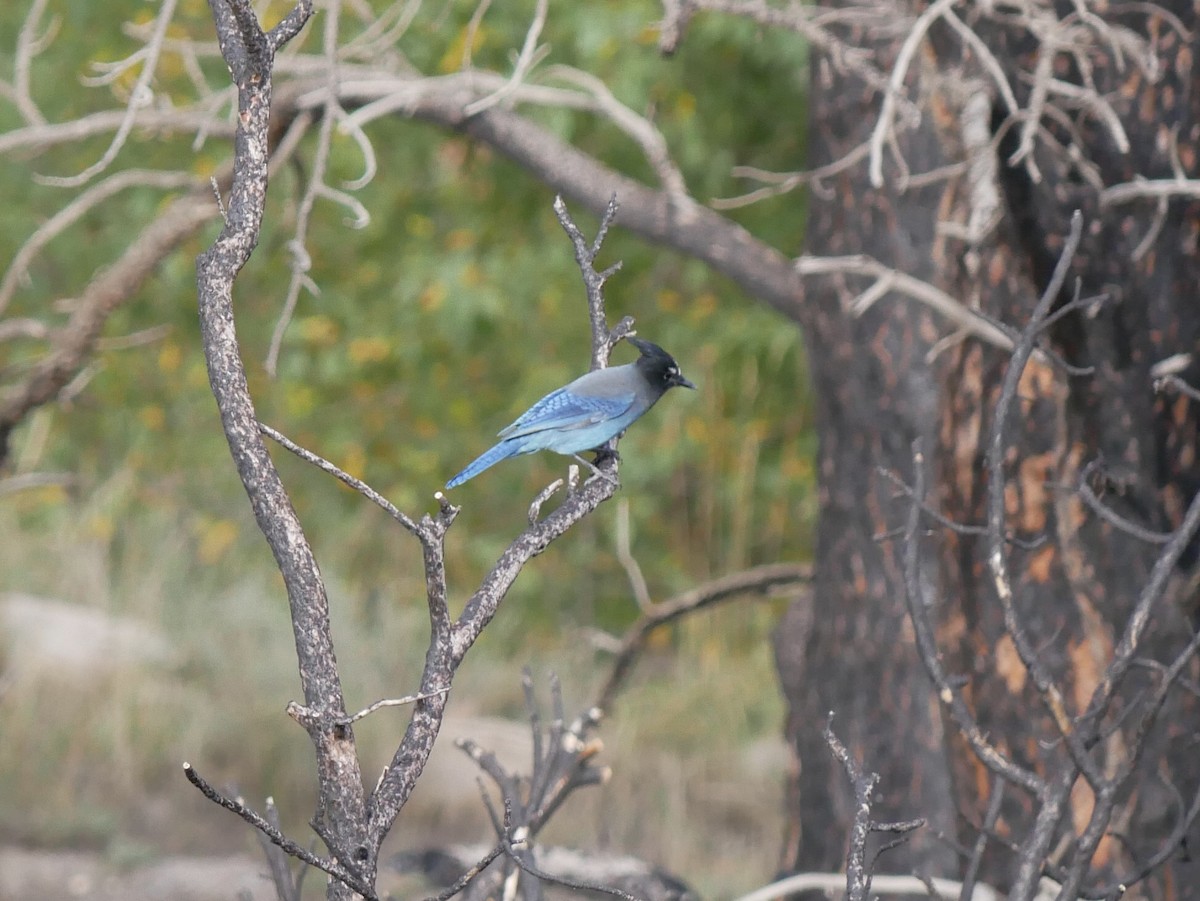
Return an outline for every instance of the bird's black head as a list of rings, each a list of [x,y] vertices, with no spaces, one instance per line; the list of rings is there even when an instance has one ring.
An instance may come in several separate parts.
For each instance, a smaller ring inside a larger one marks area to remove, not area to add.
[[[670,388],[678,386],[695,389],[695,385],[682,374],[678,365],[672,356],[656,344],[634,337],[628,337],[627,340],[639,350],[641,355],[636,362],[637,369],[650,385],[657,387],[664,392]]]

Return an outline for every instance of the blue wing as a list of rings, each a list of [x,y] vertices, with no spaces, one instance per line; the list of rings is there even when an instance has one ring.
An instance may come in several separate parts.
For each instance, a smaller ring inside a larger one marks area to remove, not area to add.
[[[514,422],[499,433],[501,441],[470,464],[447,483],[447,489],[454,488],[498,462],[514,455],[550,450],[563,454],[573,454],[600,447],[624,430],[648,408],[649,404],[637,404],[636,382],[631,376],[632,364],[592,372],[545,396]]]
[[[613,394],[602,396],[576,394],[567,386],[551,393],[536,403],[518,419],[499,433],[499,437],[509,439],[547,430],[569,430],[582,429],[622,417],[634,405],[635,392]]]

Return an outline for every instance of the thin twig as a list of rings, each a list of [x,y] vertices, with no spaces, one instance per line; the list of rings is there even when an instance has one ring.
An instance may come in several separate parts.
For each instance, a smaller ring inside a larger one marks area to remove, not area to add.
[[[291,858],[287,851],[273,841],[264,832],[256,831],[256,835],[268,864],[278,901],[301,901],[300,887],[291,870]],[[272,797],[268,797],[265,802],[265,819],[274,830],[282,835],[281,822],[278,809]],[[308,865],[302,862],[302,866],[306,869]]]
[[[1036,795],[1043,791],[1045,783],[1038,774],[1010,760],[993,744],[980,727],[973,712],[964,699],[960,688],[945,671],[921,583],[919,538],[925,482],[925,462],[919,439],[913,442],[913,477],[912,502],[904,531],[903,566],[905,597],[919,658],[937,689],[938,700],[947,708],[961,736],[967,741],[976,757],[994,774],[1019,786]]]
[[[875,472],[895,486],[900,496],[906,497],[914,501],[925,516],[955,534],[973,536],[982,536],[987,534],[987,526],[959,523],[946,516],[918,496],[915,488],[908,486],[895,472],[879,467]],[[1022,550],[1034,550],[1044,545],[1049,539],[1049,535],[1042,535],[1031,541],[1020,539],[1010,534],[1005,539],[1015,547]],[[899,537],[907,533],[903,526],[888,532],[872,536],[873,540],[880,541]]]
[[[873,302],[889,292],[898,292],[924,304],[947,318],[957,327],[999,349],[1009,351],[1013,348],[1012,337],[977,312],[932,284],[888,266],[865,254],[836,257],[820,257],[802,256],[795,261],[796,272],[802,275],[833,274],[855,274],[868,276],[875,279],[875,284],[851,304],[851,313],[861,315]]]
[[[33,125],[0,134],[0,155],[22,150],[34,150],[79,143],[87,138],[119,129],[124,121],[126,114],[123,110],[104,110],[64,122]],[[214,122],[210,112],[189,108],[176,109],[137,110],[133,111],[132,128],[149,129],[159,133],[193,132],[203,130],[222,137],[232,137],[234,130],[227,122]]]
[[[327,860],[316,855],[287,837],[259,814],[244,804],[240,799],[230,798],[219,792],[203,779],[189,763],[185,762],[183,768],[186,777],[205,797],[237,815],[290,855],[334,877],[370,901],[379,901],[372,888],[346,869],[336,861]]]
[[[49,0],[32,0],[17,37],[14,59],[14,73],[13,94],[16,107],[26,122],[35,126],[42,126],[46,124],[46,120],[32,97],[30,89],[32,64],[33,60],[49,41],[36,35],[40,22]]]
[[[517,56],[510,79],[502,86],[489,95],[467,104],[464,108],[464,115],[474,116],[502,102],[512,94],[544,55],[538,46],[538,40],[545,23],[548,9],[548,0],[537,0],[533,19],[526,33],[522,47]]]
[[[99,160],[74,176],[36,176],[37,180],[48,185],[67,188],[80,186],[107,168],[120,152],[133,128],[137,110],[149,104],[152,94],[150,85],[156,73],[158,60],[167,30],[175,11],[177,0],[162,0],[155,22],[154,30],[144,48],[144,57],[138,79],[132,88],[122,121],[108,147]]]
[[[870,138],[869,161],[869,176],[872,186],[877,189],[883,187],[883,150],[885,142],[894,138],[896,104],[902,93],[905,80],[917,50],[931,26],[957,0],[937,0],[926,7],[913,23],[898,52],[884,96],[879,116]]]
[[[1194,401],[1200,402],[1200,390],[1184,381],[1183,379],[1173,374],[1169,374],[1161,377],[1155,382],[1155,389],[1160,391],[1169,386],[1182,395]]]
[[[445,890],[437,895],[428,897],[423,901],[447,901],[464,890],[472,881],[496,859],[505,853],[505,842],[501,842],[469,869],[457,880]]]
[[[429,693],[440,686],[449,685],[463,658],[495,615],[518,575],[529,561],[615,493],[616,486],[606,479],[591,479],[569,493],[564,502],[544,518],[530,524],[509,545],[472,596],[466,601],[457,619],[450,619],[444,553],[444,536],[458,511],[440,491],[434,495],[440,507],[437,515],[425,515],[415,527],[422,548],[431,631],[430,644],[420,682],[420,692]],[[385,836],[414,788],[423,762],[427,759],[440,728],[445,703],[442,694],[417,702],[405,736],[375,790],[368,823],[368,834]],[[612,269],[599,274],[591,267],[612,216],[603,222],[594,242],[585,241],[559,198],[554,208],[575,249],[587,290],[588,315],[593,327],[593,342],[597,341],[596,324],[600,324],[600,335],[624,335],[625,320],[614,331],[607,330],[602,284]]]
[[[1147,543],[1159,545],[1169,543],[1174,533],[1162,533],[1145,528],[1121,516],[1103,503],[1089,484],[1091,478],[1101,467],[1101,461],[1097,459],[1086,465],[1081,471],[1077,480],[1076,492],[1088,507],[1102,519],[1122,532]]]
[[[794,894],[818,891],[830,896],[845,892],[846,876],[841,873],[801,873],[792,875],[739,897],[734,901],[774,901]],[[878,896],[901,895],[912,895],[930,897],[932,888],[932,897],[946,901],[957,901],[961,896],[963,884],[949,879],[933,878],[927,882],[913,876],[893,875],[877,875],[872,878],[872,891]],[[976,884],[970,901],[1002,901],[1002,894],[989,886]]]
[[[595,238],[589,243],[571,217],[561,195],[556,196],[553,207],[561,226],[571,241],[575,254],[575,258],[584,282],[591,325],[592,347],[592,370],[607,368],[609,353],[618,340],[631,332],[632,320],[628,316],[613,329],[609,329],[602,301],[603,287],[609,277],[621,268],[620,260],[601,272],[596,270],[594,264],[608,230],[615,220],[619,207],[617,196],[613,194],[601,218]]]
[[[383,708],[402,706],[407,706],[426,699],[449,692],[451,688],[445,687],[426,693],[416,694],[398,698],[383,699],[374,703],[352,715],[347,716],[338,720],[345,725],[349,725]]]
[[[639,609],[644,612],[650,607],[651,600],[647,582],[636,559],[632,553],[630,535],[630,516],[628,499],[622,498],[618,505],[616,527],[616,554],[618,561],[625,571]]]
[[[1080,758],[1077,762],[1085,772],[1091,770],[1090,762],[1084,760],[1059,688],[1045,671],[1016,612],[1008,570],[1004,538],[1005,505],[1004,501],[1006,440],[1009,412],[1015,401],[1021,376],[1034,350],[1034,339],[1051,307],[1058,300],[1082,235],[1082,215],[1077,211],[1072,217],[1070,231],[1054,272],[1031,316],[1019,342],[1014,349],[998,396],[987,453],[988,491],[987,520],[989,531],[988,563],[994,586],[1004,611],[1005,627],[1061,733]]]
[[[812,567],[807,564],[790,564],[784,563],[759,566],[706,583],[660,603],[646,606],[637,620],[622,637],[615,660],[593,706],[606,712],[610,711],[641,653],[650,634],[657,628],[698,610],[748,594],[755,594],[765,597],[773,589],[801,588],[811,583]]]
[[[680,202],[689,196],[683,175],[671,158],[670,149],[665,137],[650,119],[638,114],[619,101],[604,82],[589,73],[570,67],[560,65],[546,68],[546,77],[558,78],[584,90],[595,100],[597,111],[604,115],[638,144],[657,177],[661,188]]]
[[[523,871],[542,881],[557,885],[580,892],[591,892],[611,895],[629,901],[643,901],[639,897],[617,888],[596,883],[570,879],[553,874],[538,868],[518,854],[512,842],[505,842],[503,848],[506,855]]]
[[[326,459],[296,444],[280,432],[263,423],[258,422],[259,431],[296,456],[328,473],[378,506],[407,530],[415,534],[420,531],[416,522],[406,515],[380,494],[360,479],[350,475]]]
[[[834,716],[832,710],[828,715],[823,735],[834,757],[842,766],[851,784],[855,797],[854,814],[848,842],[845,880],[847,901],[866,901],[872,889],[874,860],[870,866],[866,863],[867,841],[870,833],[887,832],[897,834],[901,837],[883,847],[879,853],[904,841],[909,833],[925,824],[924,819],[885,823],[874,820],[871,815],[874,802],[874,793],[880,777],[875,772],[864,773],[848,750],[831,730]]]
[[[1181,524],[1159,555],[1126,623],[1109,665],[1105,668],[1084,712],[1076,721],[1076,731],[1086,739],[1095,734],[1114,697],[1115,693],[1131,666],[1153,612],[1164,596],[1179,560],[1200,529],[1200,491],[1193,498]],[[1200,646],[1200,632],[1197,632],[1168,670],[1139,725],[1131,753],[1112,778],[1093,786],[1096,802],[1087,826],[1076,841],[1075,866],[1071,869],[1062,889],[1068,898],[1079,891],[1086,863],[1090,861],[1106,829],[1119,791],[1131,776],[1148,743],[1148,734],[1174,682],[1191,662]]]
[[[1074,765],[1084,772],[1092,785],[1098,785],[1103,778],[1082,745],[1060,689],[1046,670],[1016,610],[1003,537],[1005,530],[1005,464],[1009,414],[1016,400],[1020,378],[1034,350],[1035,338],[1052,306],[1059,299],[1082,235],[1083,215],[1077,210],[1072,216],[1070,230],[1054,271],[1014,349],[1000,389],[987,447],[986,466],[988,480],[986,514],[990,532],[987,545],[987,561],[993,585],[1003,610],[1005,629],[1043,704],[1051,716],[1070,753]],[[1022,849],[1012,892],[1014,898],[1032,897],[1065,797],[1065,793],[1074,782],[1074,768],[1065,767],[1038,796],[1040,804],[1034,825]]]
[[[1002,810],[1006,783],[1001,779],[994,779],[984,819],[973,847],[963,877],[959,901],[970,901],[974,898],[979,870],[982,864],[990,833],[994,831]]]
[[[342,109],[337,101],[338,69],[338,35],[341,11],[340,0],[330,0],[325,7],[323,38],[323,54],[326,66],[327,93],[317,139],[317,146],[311,174],[297,211],[295,228],[288,244],[291,255],[291,274],[283,305],[272,334],[264,366],[267,373],[273,378],[277,375],[278,360],[285,333],[294,315],[302,289],[306,288],[314,295],[319,295],[319,289],[309,274],[311,267],[311,258],[306,246],[311,215],[317,197],[322,195],[322,189],[328,168],[334,126]]]
[[[83,192],[39,226],[14,255],[0,283],[0,313],[8,306],[20,281],[26,278],[31,264],[48,244],[95,207],[119,193],[130,188],[154,188],[165,190],[188,188],[198,189],[199,184],[194,175],[183,172],[131,169],[116,173]]]
[[[827,190],[823,184],[823,180],[853,167],[868,155],[870,147],[869,142],[864,141],[835,161],[810,170],[783,173],[771,172],[749,166],[735,166],[730,173],[735,177],[753,179],[767,183],[767,187],[729,198],[714,198],[709,204],[715,210],[727,210],[741,208],[765,199],[782,195],[802,185],[810,184],[814,192],[823,195]]]

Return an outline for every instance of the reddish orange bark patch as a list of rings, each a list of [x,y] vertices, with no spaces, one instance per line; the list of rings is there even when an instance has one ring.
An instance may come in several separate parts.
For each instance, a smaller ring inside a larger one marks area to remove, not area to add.
[[[1048,507],[1052,501],[1048,489],[1057,455],[1052,452],[1028,457],[1021,461],[1018,473],[1021,498],[1021,506],[1019,517],[1020,528],[1029,533],[1037,534],[1043,531],[1046,526]]]
[[[1020,694],[1024,686],[1027,678],[1027,673],[1010,636],[1006,634],[1000,638],[995,647],[996,673],[1003,679],[1009,692],[1014,695]]]
[[[1027,565],[1026,571],[1031,579],[1038,584],[1046,584],[1051,580],[1054,565],[1058,557],[1056,548],[1050,544],[1038,549]]]

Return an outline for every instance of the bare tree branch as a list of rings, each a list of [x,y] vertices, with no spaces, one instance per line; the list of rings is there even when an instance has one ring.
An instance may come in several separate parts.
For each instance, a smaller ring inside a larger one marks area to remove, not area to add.
[[[311,2],[300,0],[284,31],[269,36],[262,31],[246,0],[211,0],[219,41],[239,93],[239,124],[227,222],[213,245],[196,260],[201,329],[210,379],[229,446],[258,524],[271,548],[287,588],[305,706],[314,716],[303,720],[316,750],[320,797],[317,819],[330,837],[331,849],[360,871],[368,892],[375,879],[375,855],[367,850],[366,803],[351,727],[344,723],[345,707],[330,634],[328,602],[315,558],[263,442],[237,344],[232,305],[233,282],[257,242],[266,194],[273,52],[288,29],[294,33],[312,13]],[[332,884],[331,894],[342,895]]]
[[[341,7],[339,0],[333,0],[325,10],[323,37],[323,53],[327,62],[329,91],[322,113],[312,170],[297,212],[294,233],[289,245],[292,257],[290,278],[285,300],[270,342],[265,364],[266,371],[273,377],[277,374],[278,360],[285,332],[293,317],[302,288],[307,288],[315,296],[319,290],[308,274],[311,267],[311,259],[306,246],[309,222],[316,199],[324,193],[325,183],[332,143],[333,129],[341,111],[336,99],[336,87],[338,80],[338,44]],[[362,225],[369,219],[363,209]]]
[[[30,83],[32,61],[48,43],[53,26],[45,38],[39,38],[36,34],[47,5],[47,0],[32,0],[18,35],[14,64],[13,98],[18,110],[26,122],[34,126],[44,125],[46,120],[30,94]]]
[[[370,901],[377,901],[377,897],[369,883],[343,867],[336,861],[330,861],[319,857],[285,836],[276,826],[248,807],[239,799],[230,798],[220,793],[202,778],[186,761],[183,766],[186,777],[205,797],[239,816],[275,845],[281,848],[288,854],[330,875]]]
[[[872,889],[873,866],[866,861],[866,847],[869,834],[876,832],[891,832],[903,836],[925,824],[923,818],[900,823],[879,823],[872,818],[873,796],[880,777],[875,773],[864,773],[848,750],[836,736],[832,729],[833,715],[831,711],[824,732],[824,738],[834,756],[841,765],[852,785],[855,796],[854,822],[849,838],[845,878],[847,901],[866,901]]]
[[[59,187],[77,187],[86,183],[109,166],[121,150],[134,126],[137,108],[147,106],[151,100],[150,84],[155,74],[166,31],[174,14],[177,0],[162,0],[151,37],[142,50],[141,71],[131,91],[124,116],[109,146],[98,161],[74,176],[38,176],[43,183]]]
[[[1020,377],[1034,349],[1034,338],[1063,287],[1082,234],[1082,215],[1077,211],[1072,218],[1070,232],[1054,272],[1030,318],[1029,324],[1013,352],[998,398],[987,454],[988,484],[987,516],[989,533],[988,561],[995,589],[1004,611],[1005,624],[1023,663],[1080,767],[1093,779],[1099,779],[1075,735],[1061,691],[1039,661],[1037,652],[1017,614],[1008,569],[1004,538],[1005,530],[1004,485],[1005,439],[1009,411],[1016,398]],[[1017,884],[1032,891],[1031,883],[1022,884],[1021,879],[1034,879],[1037,873],[1023,873]]]
[[[918,16],[901,46],[885,91],[879,116],[870,141],[869,165],[870,179],[873,186],[879,189],[883,184],[882,160],[884,144],[894,132],[895,107],[902,94],[902,89],[917,49],[931,26],[952,4],[955,0],[935,0]]]
[[[87,361],[107,318],[116,307],[127,300],[138,285],[152,273],[166,257],[213,217],[211,201],[204,195],[193,195],[177,200],[156,220],[144,229],[117,260],[86,287],[67,323],[55,331],[50,352],[38,361],[19,383],[0,392],[0,460],[7,455],[9,435],[30,411],[54,399]]]
[[[301,901],[301,883],[305,870],[301,870],[298,877],[293,873],[291,864],[293,856],[266,833],[258,830],[256,836],[267,860],[278,901]],[[282,828],[278,810],[273,798],[268,797],[265,802],[265,814],[263,818],[275,833],[282,837]],[[308,864],[302,861],[302,866],[308,868]]]
[[[407,530],[415,535],[420,535],[421,529],[417,523],[397,508],[388,500],[364,482],[348,474],[329,461],[301,447],[276,430],[259,422],[259,430],[290,452],[333,476],[377,505]]]
[[[126,112],[106,110],[61,123],[36,124],[0,134],[0,154],[9,154],[19,150],[40,149],[76,143],[86,138],[106,133],[120,128],[126,117]],[[134,111],[131,129],[143,129],[155,134],[200,133],[222,137],[232,137],[235,129],[227,123],[215,122],[208,112],[186,109],[150,109]]]
[[[544,48],[539,49],[538,40],[545,23],[548,9],[548,0],[537,0],[533,19],[526,33],[525,39],[516,59],[509,81],[492,93],[468,104],[463,110],[467,116],[475,115],[502,102],[513,93],[544,55]],[[470,40],[464,45],[469,48]]]
[[[1101,204],[1107,206],[1114,206],[1145,199],[1165,199],[1178,198],[1195,199],[1200,198],[1200,180],[1172,178],[1174,179],[1141,179],[1131,182],[1110,186],[1101,193]]]
[[[796,271],[802,275],[841,273],[866,275],[875,279],[875,283],[851,303],[851,312],[859,316],[879,299],[892,291],[901,293],[928,306],[944,316],[961,331],[975,336],[1001,349],[1010,350],[1013,346],[1011,337],[993,323],[935,286],[867,257],[859,255],[851,257],[801,257],[796,262]]]
[[[193,195],[200,192],[195,176],[181,172],[132,169],[117,173],[80,194],[39,227],[26,241],[13,257],[0,283],[0,314],[7,308],[21,280],[26,278],[31,264],[46,245],[99,204],[132,187],[148,187],[169,190],[191,187]]]
[[[593,706],[602,711],[610,712],[654,629],[699,610],[749,594],[766,595],[773,590],[803,588],[812,581],[812,567],[807,564],[786,564],[760,566],[712,581],[662,602],[648,606],[620,640],[614,662]]]

